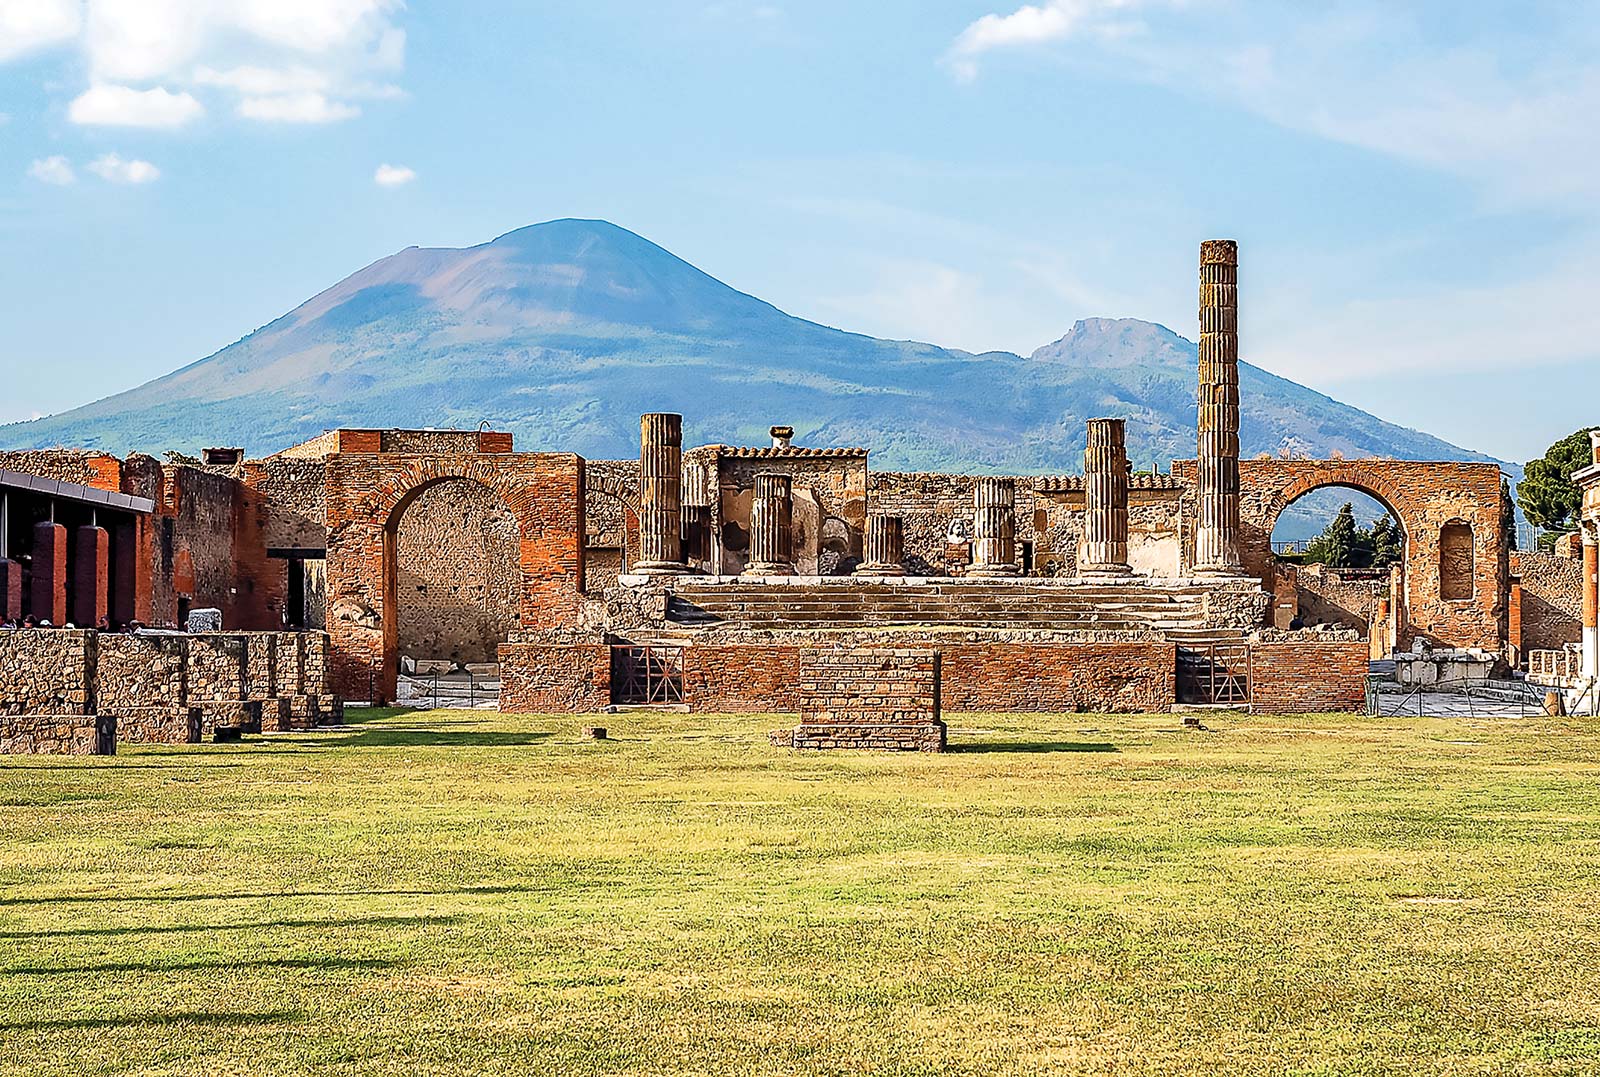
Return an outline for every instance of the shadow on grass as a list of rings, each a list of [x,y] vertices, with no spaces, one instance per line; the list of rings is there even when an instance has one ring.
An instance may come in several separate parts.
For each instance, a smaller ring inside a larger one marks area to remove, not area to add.
[[[366,729],[336,741],[327,742],[326,747],[396,747],[441,746],[471,747],[482,746],[515,746],[530,745],[552,736],[549,732],[452,731],[445,729]]]
[[[1042,741],[1038,742],[984,742],[949,745],[947,750],[960,753],[1115,753],[1121,751],[1114,744],[1107,742]]]
[[[399,963],[385,959],[345,958],[330,957],[326,958],[266,958],[242,960],[219,958],[178,962],[109,962],[79,965],[43,966],[17,966],[0,969],[0,975],[15,976],[46,976],[111,973],[146,974],[220,970],[373,970],[394,968]]]
[[[0,906],[42,904],[113,902],[124,903],[145,903],[248,900],[311,897],[352,898],[385,896],[491,895],[540,892],[547,888],[504,885],[487,885],[447,889],[411,889],[319,891],[236,892],[210,894],[129,894],[63,895],[23,898],[0,898]]]
[[[71,1018],[31,1021],[0,1021],[0,1031],[14,1032],[80,1030],[151,1027],[162,1028],[184,1025],[197,1025],[217,1027],[263,1025],[304,1021],[305,1013],[293,1010],[222,1014],[182,1011],[165,1014],[143,1014],[120,1017]]]
[[[29,939],[83,937],[114,937],[130,935],[188,933],[211,931],[238,931],[238,924],[217,922],[198,924],[147,925],[0,932],[0,939]],[[248,925],[251,931],[274,928],[301,929],[387,927],[424,927],[459,923],[463,918],[457,914],[433,916],[387,916],[347,919],[251,920]]]

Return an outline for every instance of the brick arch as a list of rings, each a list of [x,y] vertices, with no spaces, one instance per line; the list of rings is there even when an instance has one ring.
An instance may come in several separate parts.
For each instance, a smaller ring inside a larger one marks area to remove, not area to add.
[[[347,699],[393,699],[397,672],[396,536],[400,517],[422,491],[443,480],[470,480],[488,489],[518,519],[519,620],[523,627],[550,627],[574,621],[581,601],[584,479],[582,459],[572,454],[476,453],[429,455],[390,453],[341,453],[328,456],[326,481],[328,626],[336,683]]]
[[[1395,460],[1241,460],[1241,553],[1246,570],[1271,589],[1275,570],[1270,547],[1271,529],[1291,502],[1319,488],[1346,486],[1370,495],[1387,507],[1405,535],[1403,579],[1403,644],[1416,635],[1442,645],[1502,650],[1506,636],[1508,572],[1505,538],[1501,533],[1499,467],[1491,463],[1399,461]],[[1439,564],[1441,531],[1451,521],[1467,522],[1474,532],[1472,599],[1447,601],[1441,594]]]

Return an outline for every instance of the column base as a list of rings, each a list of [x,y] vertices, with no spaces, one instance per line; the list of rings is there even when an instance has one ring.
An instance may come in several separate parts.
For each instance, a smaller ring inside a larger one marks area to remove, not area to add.
[[[776,562],[752,562],[747,564],[739,575],[743,576],[755,577],[760,576],[787,576],[796,574],[793,564]]]
[[[903,576],[907,574],[903,565],[898,563],[863,563],[853,570],[853,575],[862,576]]]
[[[1020,576],[1020,570],[1015,565],[972,565],[967,568],[965,575],[969,577],[998,578],[1012,578]]]
[[[1193,575],[1200,576],[1243,577],[1245,573],[1242,564],[1218,564],[1198,565],[1193,568]]]
[[[1134,575],[1133,571],[1129,565],[1123,564],[1096,564],[1085,566],[1080,566],[1077,572],[1078,577],[1109,578],[1124,578]]]
[[[645,561],[629,566],[627,574],[646,575],[677,575],[690,573],[692,570],[686,563],[657,561]]]

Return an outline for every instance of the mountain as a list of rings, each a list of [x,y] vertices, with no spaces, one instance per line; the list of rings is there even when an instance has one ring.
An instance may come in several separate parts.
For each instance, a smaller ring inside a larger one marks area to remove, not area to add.
[[[868,445],[879,469],[959,469],[1016,473],[1077,471],[1081,466],[1086,417],[1127,415],[1131,455],[1138,466],[1194,454],[1196,345],[1161,326],[1134,320],[1089,319],[1026,359],[1007,352],[971,353],[844,332],[785,314],[766,302],[734,290],[638,235],[603,221],[557,220],[515,231],[465,250],[409,248],[368,266],[243,339],[163,378],[71,411],[0,428],[0,447],[84,446],[122,453],[226,444],[265,454],[335,426],[477,426],[482,419],[515,432],[521,449],[568,449],[593,458],[627,458],[637,452],[637,416],[652,409],[683,412],[686,443],[763,441],[771,423],[792,423],[800,445]],[[1486,460],[1491,458],[1389,423],[1246,363],[1242,366],[1243,452]]]

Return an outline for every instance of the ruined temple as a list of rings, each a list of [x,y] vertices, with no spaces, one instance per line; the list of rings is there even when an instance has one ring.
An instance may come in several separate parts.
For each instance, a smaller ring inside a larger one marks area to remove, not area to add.
[[[951,710],[1165,710],[1180,702],[1247,705],[1268,711],[1360,707],[1368,661],[1421,642],[1517,660],[1522,646],[1518,589],[1502,524],[1501,476],[1495,464],[1382,460],[1239,459],[1237,246],[1209,240],[1200,251],[1197,455],[1162,472],[1131,472],[1120,417],[1090,419],[1083,475],[972,475],[873,471],[868,447],[794,445],[792,428],[774,425],[770,444],[683,446],[679,415],[643,415],[637,460],[592,462],[570,453],[518,451],[504,431],[337,429],[259,460],[227,447],[168,461],[76,451],[0,453],[0,618],[31,616],[88,630],[104,622],[183,627],[197,609],[219,610],[222,632],[310,633],[326,643],[326,681],[288,694],[391,702],[406,674],[429,662],[496,669],[505,710],[594,711],[613,704],[666,703],[708,710],[794,712],[840,669],[877,669],[926,710],[925,672],[938,669],[937,703]],[[1405,533],[1404,561],[1374,578],[1351,580],[1282,564],[1271,548],[1272,527],[1291,501],[1323,486],[1351,486],[1381,501]],[[0,713],[23,714],[28,704],[0,677]],[[1315,632],[1296,627],[1311,609],[1323,623]],[[1592,553],[1596,511],[1590,508],[1585,553]]]

